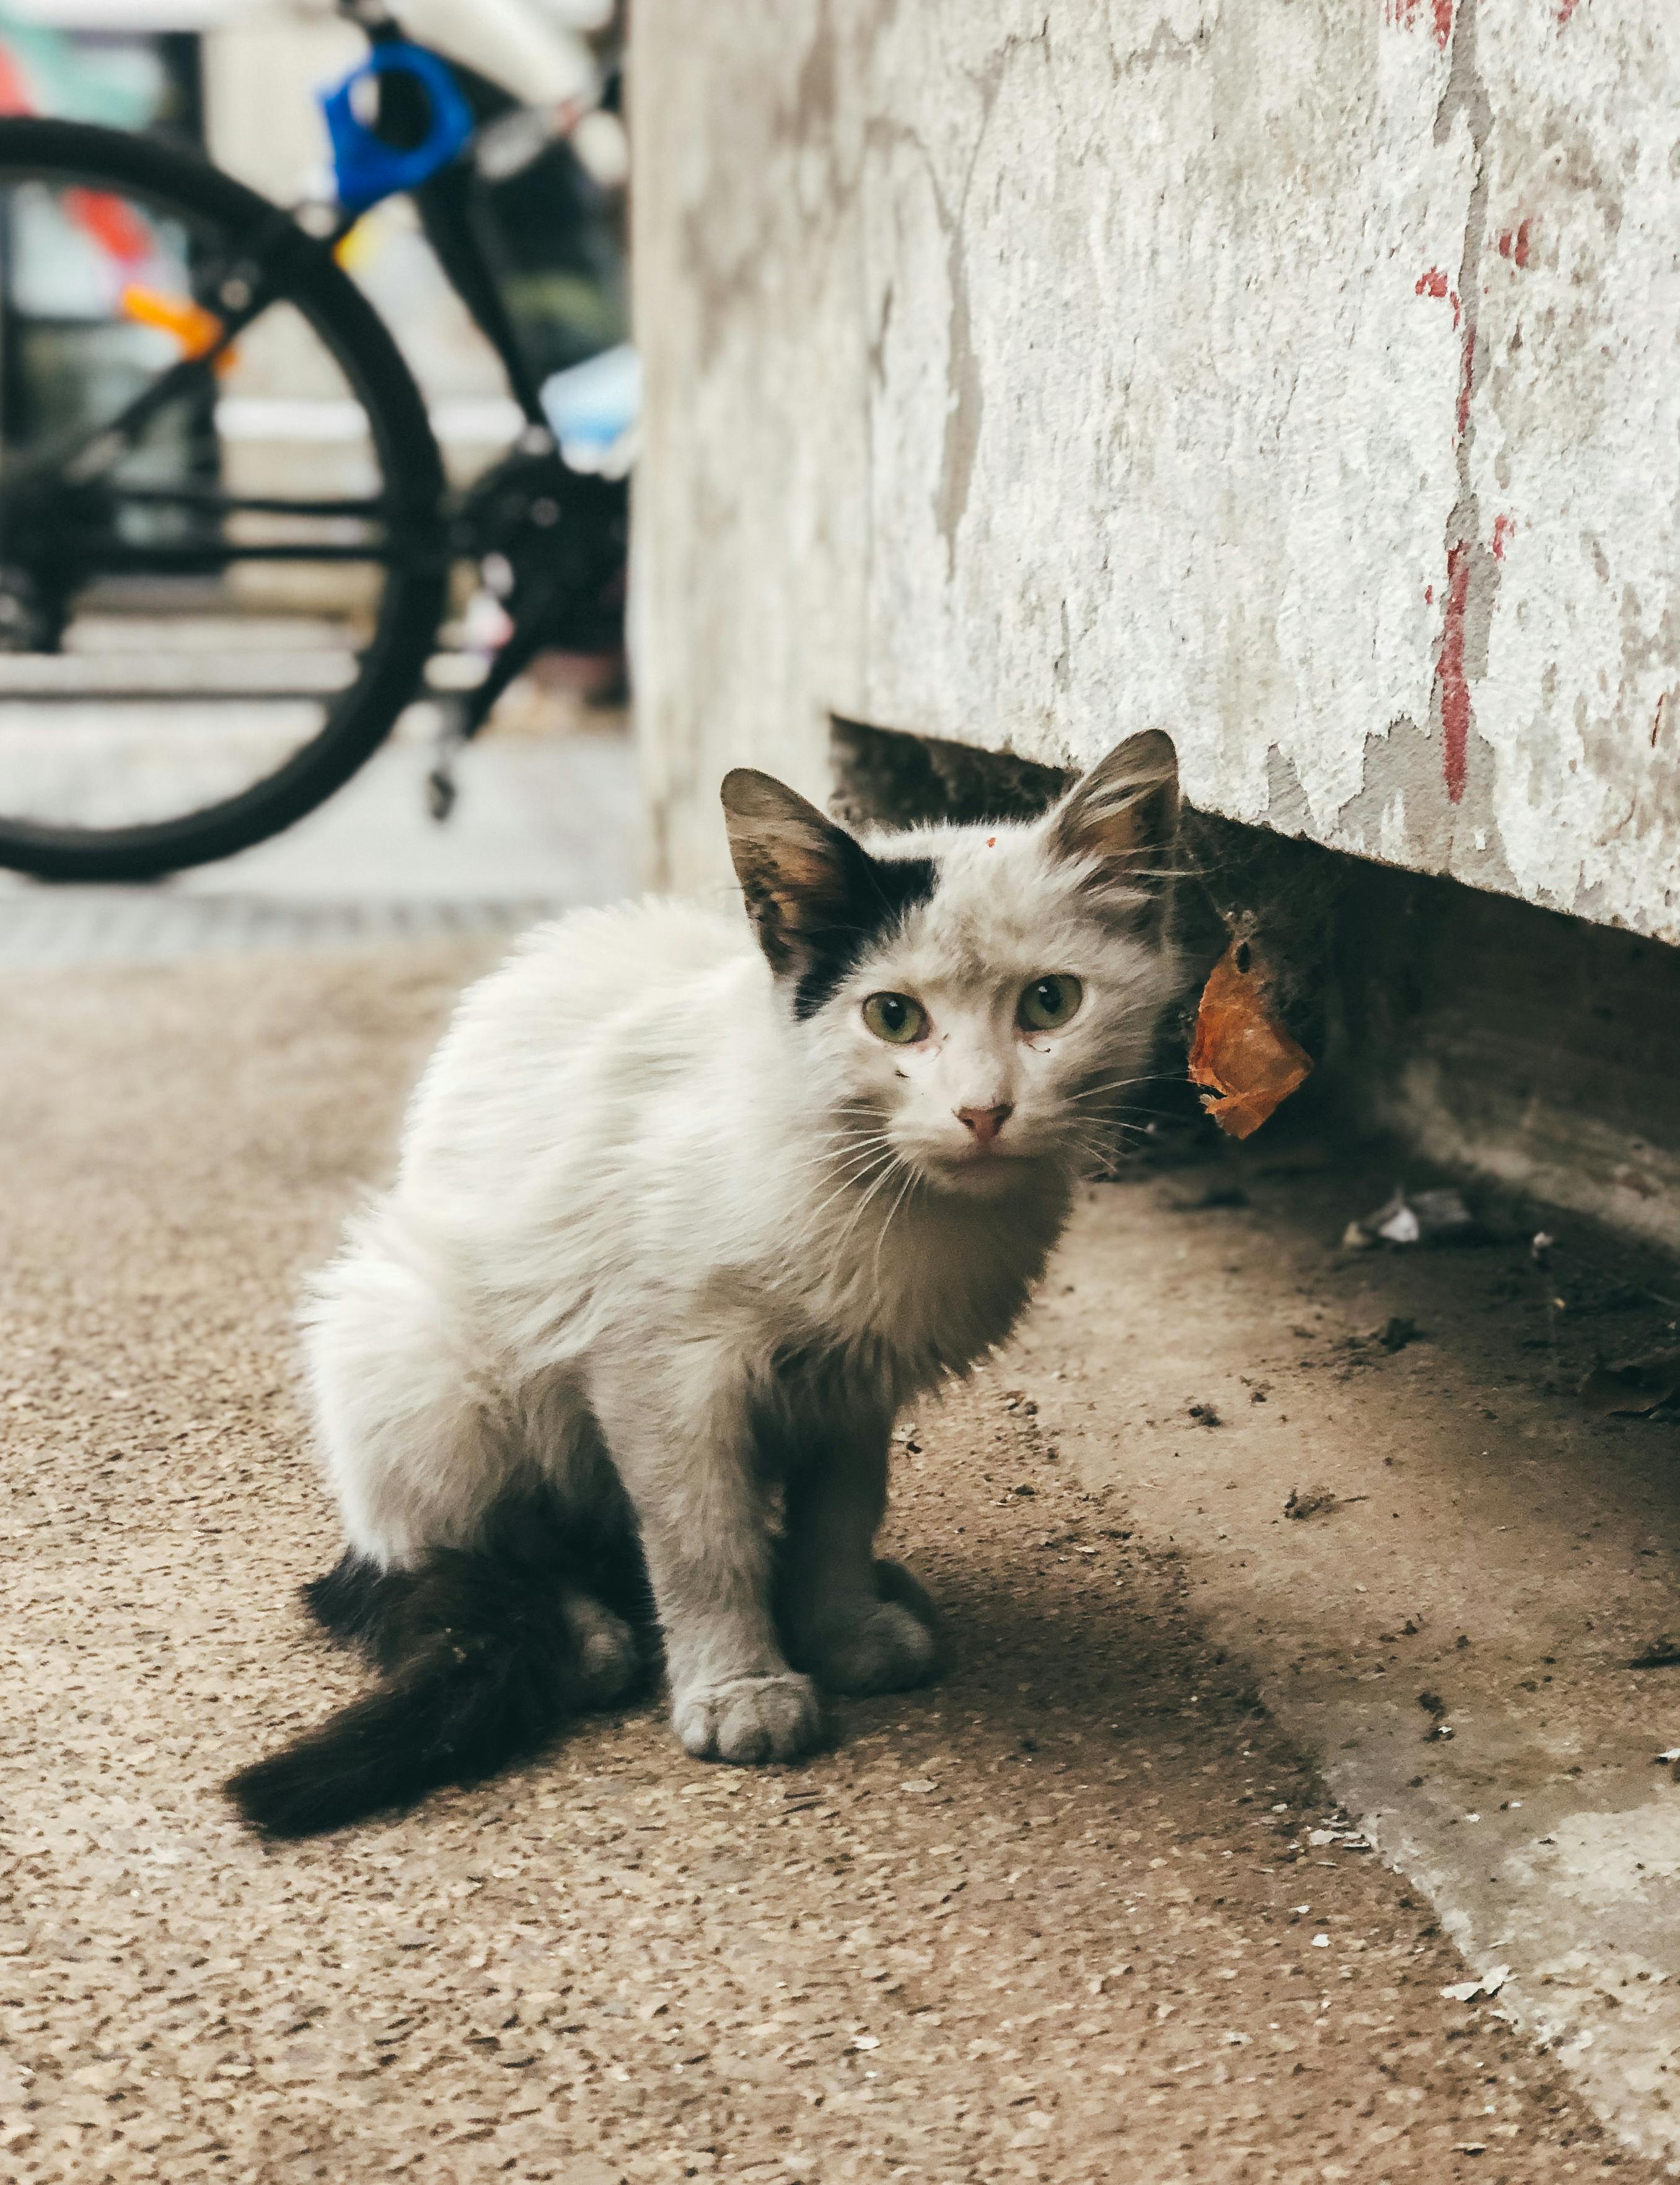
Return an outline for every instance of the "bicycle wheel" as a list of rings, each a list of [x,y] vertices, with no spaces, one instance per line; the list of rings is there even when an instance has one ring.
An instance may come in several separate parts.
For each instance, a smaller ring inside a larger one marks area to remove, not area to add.
[[[185,153],[99,127],[28,118],[0,120],[0,864],[59,880],[144,878],[230,855],[284,828],[325,799],[368,757],[421,686],[448,582],[441,461],[418,390],[385,327],[327,249],[266,200]]]

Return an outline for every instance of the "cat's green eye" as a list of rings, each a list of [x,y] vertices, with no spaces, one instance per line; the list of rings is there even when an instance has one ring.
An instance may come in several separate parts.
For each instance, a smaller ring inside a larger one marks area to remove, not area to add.
[[[1082,983],[1070,974],[1047,975],[1030,983],[1022,992],[1018,1009],[1018,1023],[1027,1031],[1051,1031],[1066,1024],[1079,1009],[1083,993]]]
[[[869,996],[862,1005],[864,1022],[872,1033],[886,1042],[897,1045],[910,1045],[924,1036],[929,1025],[928,1014],[920,1003],[909,996],[889,992]]]

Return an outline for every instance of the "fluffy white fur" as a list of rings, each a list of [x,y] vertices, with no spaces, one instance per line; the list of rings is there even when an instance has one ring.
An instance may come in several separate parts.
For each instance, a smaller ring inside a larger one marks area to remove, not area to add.
[[[865,947],[812,1014],[795,1014],[795,979],[808,960],[801,911],[832,881],[838,830],[765,777],[734,777],[734,847],[760,926],[671,901],[572,915],[538,930],[465,998],[411,1103],[395,1186],[353,1223],[343,1255],[318,1279],[306,1326],[321,1450],[352,1547],[383,1568],[412,1568],[435,1547],[472,1548],[500,1501],[538,1478],[568,1507],[623,1510],[639,1529],[664,1635],[676,1731],[691,1753],[740,1761],[794,1754],[818,1734],[814,1687],[888,1689],[927,1675],[935,1650],[927,1605],[909,1580],[873,1561],[894,1414],[911,1396],[964,1369],[1008,1333],[1046,1263],[1117,1089],[1141,1073],[1173,975],[1160,908],[1172,791],[1170,745],[1137,737],[1044,820],[882,838],[882,855],[935,861],[934,892]],[[1049,972],[1078,976],[1084,1001],[1059,1031],[1026,1033],[1016,1020],[1023,987]],[[913,1047],[890,1046],[867,1029],[861,1004],[882,990],[915,997],[931,1027]],[[608,1612],[579,1603],[605,1663],[631,1640]],[[979,1146],[958,1110],[1011,1109],[991,1149]],[[784,1541],[772,1540],[775,1490],[781,1489]]]

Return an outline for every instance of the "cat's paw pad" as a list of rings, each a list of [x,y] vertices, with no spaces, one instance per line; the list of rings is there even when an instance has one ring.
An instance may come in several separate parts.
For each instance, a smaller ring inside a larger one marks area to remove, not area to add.
[[[926,1682],[934,1674],[937,1661],[937,1640],[930,1623],[900,1601],[885,1600],[872,1604],[845,1624],[816,1634],[807,1651],[814,1674],[824,1688],[840,1693],[860,1696],[908,1689]]]
[[[802,1674],[784,1674],[741,1678],[695,1687],[678,1696],[673,1707],[673,1724],[681,1744],[694,1757],[741,1764],[790,1759],[807,1752],[818,1741],[822,1729],[820,1702],[812,1681]]]
[[[643,1666],[635,1638],[628,1623],[600,1604],[585,1596],[574,1596],[566,1604],[565,1618],[575,1650],[577,1703],[583,1706],[605,1706],[623,1696],[639,1679]]]

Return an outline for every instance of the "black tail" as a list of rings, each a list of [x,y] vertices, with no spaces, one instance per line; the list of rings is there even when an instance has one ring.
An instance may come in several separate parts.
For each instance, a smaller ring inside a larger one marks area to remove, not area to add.
[[[359,1644],[387,1674],[382,1685],[272,1756],[237,1773],[226,1787],[251,1825],[271,1837],[299,1837],[332,1830],[377,1813],[404,1808],[440,1785],[472,1783],[540,1748],[569,1713],[622,1696],[635,1680],[638,1660],[622,1648],[606,1647],[561,1606],[561,1573],[547,1559],[438,1551],[418,1571],[382,1575],[351,1557],[304,1591],[312,1612],[333,1635]]]

